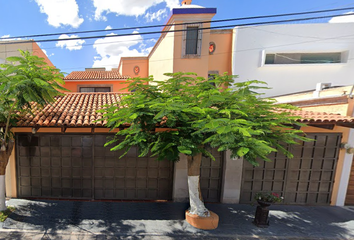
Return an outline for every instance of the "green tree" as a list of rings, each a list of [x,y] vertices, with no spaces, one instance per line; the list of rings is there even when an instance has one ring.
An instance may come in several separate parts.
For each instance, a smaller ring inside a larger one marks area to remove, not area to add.
[[[209,216],[209,212],[205,207],[200,192],[199,178],[200,174],[200,167],[203,154],[215,160],[205,146],[208,145],[221,151],[230,150],[232,158],[244,158],[252,164],[257,165],[257,158],[269,161],[268,155],[272,152],[283,151],[289,158],[293,155],[284,148],[284,144],[294,144],[300,140],[307,140],[303,135],[302,131],[290,128],[294,125],[302,125],[296,121],[299,117],[292,116],[288,110],[294,108],[286,105],[276,105],[274,100],[261,98],[261,94],[254,91],[258,89],[267,89],[257,85],[265,83],[256,80],[239,83],[234,83],[235,76],[215,76],[214,80],[207,81],[193,73],[175,73],[173,74],[164,74],[171,78],[166,81],[156,81],[151,77],[145,79],[137,78],[131,80],[129,89],[136,92],[124,96],[121,102],[106,108],[104,117],[108,122],[107,126],[112,129],[118,128],[122,129],[106,145],[114,144],[113,151],[124,149],[126,154],[132,146],[138,146],[141,157],[149,153],[158,156],[158,160],[178,161],[180,154],[186,154],[188,161],[188,178],[190,201],[190,213],[202,216]],[[166,131],[156,131],[156,128],[166,128]],[[126,136],[123,140],[121,136]]]
[[[15,126],[20,117],[25,116],[25,114],[32,114],[33,107],[38,110],[45,105],[54,101],[56,96],[60,94],[59,90],[67,90],[59,84],[63,84],[63,75],[59,69],[47,65],[43,58],[33,55],[26,51],[19,50],[21,57],[10,57],[6,59],[8,63],[0,64],[0,124],[1,122],[0,136],[0,211],[5,210],[5,182],[4,180],[5,170],[14,145],[14,138],[10,127]]]

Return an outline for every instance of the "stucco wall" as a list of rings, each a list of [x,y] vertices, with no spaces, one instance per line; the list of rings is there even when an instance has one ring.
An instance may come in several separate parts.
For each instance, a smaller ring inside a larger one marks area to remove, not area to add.
[[[23,43],[17,43],[1,44],[0,47],[0,59],[1,59],[5,60],[7,57],[14,56],[21,56],[18,50],[19,49],[26,51],[32,52],[32,42],[30,41]]]
[[[123,76],[129,76],[132,78],[137,77],[141,77],[143,78],[148,77],[148,58],[146,57],[129,57],[125,58],[125,57],[121,59],[121,62],[119,68],[120,74]],[[137,66],[138,66],[140,70],[138,74],[137,75],[134,71],[134,67]]]
[[[232,31],[230,30],[212,30],[210,36],[210,42],[214,42],[216,46],[215,51],[213,54],[208,55],[209,57],[208,71],[218,71],[220,75],[224,74],[226,71],[228,74],[232,74],[231,68],[231,64],[232,40]]]
[[[167,73],[171,73],[173,72],[174,54],[174,39],[175,33],[171,32],[169,33],[168,33],[158,41],[149,56],[149,62],[148,67],[149,71],[149,75],[153,75],[154,79],[157,80],[165,80],[168,78],[162,74]],[[172,26],[170,29],[172,32],[175,28]]]
[[[202,30],[202,36],[201,53],[200,57],[192,58],[182,58],[183,40],[183,32],[176,32],[175,36],[174,47],[174,57],[175,57],[173,69],[174,72],[192,72],[197,73],[198,76],[203,77],[207,79],[208,75],[209,67],[209,53],[208,49],[210,40],[210,30]],[[206,15],[185,15],[183,21],[176,21],[176,23],[206,21],[211,20],[212,16]],[[210,28],[210,23],[203,23],[201,28]],[[176,26],[176,30],[182,30],[183,26],[181,25]]]
[[[319,24],[298,24],[276,25],[260,26],[249,28],[234,28],[232,68],[233,74],[239,75],[238,81],[242,81],[255,79],[267,82],[272,89],[266,91],[266,96],[273,96],[307,90],[315,89],[317,83],[321,82],[326,83],[332,83],[332,85],[348,85],[353,83],[354,63],[352,60],[354,56],[354,46],[352,43],[350,33],[354,27],[354,23],[323,23]],[[262,65],[263,52],[274,53],[334,52],[346,52],[347,56],[347,63],[315,64],[276,64]]]
[[[51,62],[47,56],[43,51],[38,45],[36,42],[32,42],[32,50],[33,54],[39,57],[44,58],[44,60],[48,65],[49,66],[54,66],[52,62]]]
[[[81,87],[91,87],[89,86],[96,87],[107,87],[111,86],[112,88],[112,92],[128,92],[128,90],[122,88],[126,88],[128,85],[126,80],[122,80],[120,81],[118,80],[104,81],[99,80],[95,81],[68,81],[70,80],[66,81],[63,87],[64,87],[72,92],[77,92],[80,90],[78,89],[81,85]]]

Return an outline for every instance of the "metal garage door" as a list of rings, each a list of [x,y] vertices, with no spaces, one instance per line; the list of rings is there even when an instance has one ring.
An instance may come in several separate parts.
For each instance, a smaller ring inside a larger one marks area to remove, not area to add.
[[[113,152],[104,147],[107,135],[43,135],[19,134],[16,139],[17,145],[17,163],[18,197],[72,198],[79,199],[128,199],[151,200],[163,199],[167,200],[172,199],[173,163],[168,161],[156,161],[152,157],[138,158],[137,149],[133,148],[124,158],[118,159],[120,152]]]
[[[222,179],[223,167],[224,152],[218,152],[217,149],[212,149],[211,153],[215,157],[215,161],[209,158],[203,157],[201,165],[200,182],[202,195],[205,202],[220,202],[221,188]]]
[[[330,204],[330,200],[332,192],[334,177],[341,139],[341,133],[335,133],[331,134],[325,133],[309,133],[307,136],[317,141],[303,143],[299,145],[291,145],[291,151],[295,157],[291,159],[287,159],[283,154],[279,153],[271,154],[270,159],[274,160],[270,162],[259,161],[261,166],[255,167],[245,161],[243,170],[241,194],[241,203],[251,203],[256,192],[265,191],[277,192],[284,196],[284,204],[300,204],[325,205]]]

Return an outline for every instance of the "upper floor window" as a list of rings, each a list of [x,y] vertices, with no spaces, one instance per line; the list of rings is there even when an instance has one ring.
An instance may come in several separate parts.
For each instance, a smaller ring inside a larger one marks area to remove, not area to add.
[[[273,64],[319,64],[338,63],[342,63],[342,53],[340,52],[328,52],[324,53],[267,53],[265,56],[265,60],[264,64],[266,65]]]
[[[183,36],[183,57],[187,58],[190,57],[199,57],[201,54],[201,49],[202,31],[200,30],[201,26],[200,24],[190,24],[186,26],[185,25],[185,30]]]
[[[111,88],[109,87],[80,87],[79,90],[79,92],[111,92]]]

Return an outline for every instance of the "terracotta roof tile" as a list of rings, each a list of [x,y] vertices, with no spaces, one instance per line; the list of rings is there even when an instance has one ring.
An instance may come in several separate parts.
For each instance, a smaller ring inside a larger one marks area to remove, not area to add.
[[[339,122],[344,123],[354,123],[354,117],[346,116],[345,116],[338,114],[319,112],[318,112],[298,110],[296,111],[290,111],[292,112],[294,116],[298,116],[302,118],[298,121],[300,121],[304,123],[335,123]]]
[[[128,76],[124,76],[120,75],[118,71],[74,71],[72,72],[63,79],[66,80],[96,80],[115,79],[127,79],[130,77]]]
[[[64,96],[57,97],[57,100],[53,104],[45,106],[44,108],[39,110],[34,106],[33,114],[28,114],[17,123],[17,126],[26,127],[93,127],[103,126],[107,123],[100,121],[94,122],[102,117],[102,113],[97,113],[96,111],[103,108],[104,105],[114,103],[120,103],[121,97],[125,93],[69,93]]]
[[[42,109],[38,109],[36,105],[34,105],[33,116],[32,114],[28,114],[16,124],[19,126],[24,127],[101,127],[106,125],[107,121],[99,121],[103,114],[95,112],[107,104],[119,103],[123,94],[124,95],[128,93],[69,93],[64,96],[57,97],[57,101],[52,104],[46,106]],[[308,111],[297,110],[297,111],[289,110],[293,115],[302,118],[298,121],[301,122],[310,124],[323,123],[329,123],[334,124],[339,123],[343,123],[354,127],[354,117],[344,116],[336,114]]]

